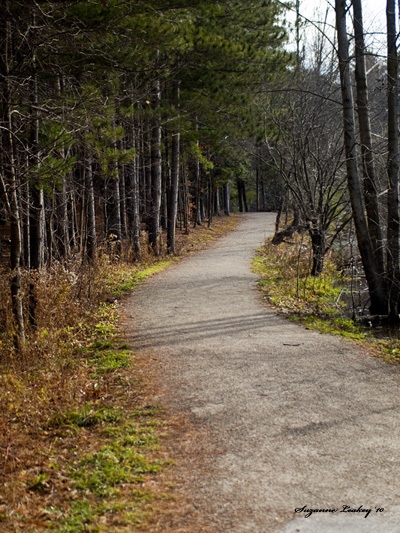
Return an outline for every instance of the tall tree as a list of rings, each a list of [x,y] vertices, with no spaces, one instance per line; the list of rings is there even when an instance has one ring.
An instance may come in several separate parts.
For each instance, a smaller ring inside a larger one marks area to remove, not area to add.
[[[346,0],[335,0],[336,24],[338,43],[338,53],[341,89],[344,139],[346,157],[347,179],[358,245],[368,285],[371,303],[370,309],[373,314],[387,314],[387,301],[385,287],[385,281],[381,274],[378,261],[374,253],[374,249],[366,220],[363,190],[359,174],[356,148],[357,144],[354,113],[354,106],[350,72],[350,62],[346,20],[347,14]]]
[[[13,314],[16,324],[15,345],[18,350],[22,349],[25,339],[25,328],[21,284],[21,262],[22,246],[21,217],[18,196],[20,184],[18,173],[14,142],[15,130],[12,105],[12,95],[16,88],[12,86],[12,66],[14,61],[13,54],[14,49],[12,39],[14,28],[10,2],[6,0],[4,4],[4,10],[3,15],[0,19],[0,76],[1,112],[0,116],[2,153],[1,188],[10,223],[10,244],[11,248],[10,259],[10,267],[11,271],[10,286]]]
[[[388,212],[387,235],[387,268],[389,308],[389,314],[392,321],[399,322],[400,270],[400,228],[399,205],[399,146],[398,115],[399,111],[398,100],[398,55],[397,48],[398,32],[396,20],[395,0],[387,0],[386,12],[387,24],[387,48],[388,108],[388,159],[387,163],[388,181],[388,195],[387,204]]]
[[[168,214],[167,237],[167,248],[169,253],[174,254],[175,252],[175,234],[177,215],[179,184],[180,154],[180,131],[178,126],[172,130],[171,141],[171,176],[168,201]],[[176,109],[179,110],[180,92],[180,81],[173,81],[173,99]]]
[[[381,276],[384,276],[384,250],[378,199],[378,189],[376,181],[370,116],[370,111],[365,59],[366,49],[364,35],[364,30],[362,6],[361,0],[352,0],[354,17],[355,51],[355,60],[356,99],[361,149],[361,158],[365,199],[365,204],[368,228],[371,238],[374,256],[376,257],[377,267]]]

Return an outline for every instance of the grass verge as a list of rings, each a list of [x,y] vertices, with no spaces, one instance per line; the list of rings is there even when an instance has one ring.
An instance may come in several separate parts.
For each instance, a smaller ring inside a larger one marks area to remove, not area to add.
[[[336,334],[360,343],[373,354],[382,357],[389,362],[400,362],[400,353],[399,332],[398,328],[366,328],[348,316],[348,294],[349,280],[342,275],[328,254],[323,274],[317,278],[310,276],[310,261],[309,248],[305,247],[303,240],[298,242],[283,243],[278,246],[268,242],[261,248],[253,261],[253,270],[259,277],[258,284],[268,302],[282,315],[310,329],[314,329],[324,333]]]

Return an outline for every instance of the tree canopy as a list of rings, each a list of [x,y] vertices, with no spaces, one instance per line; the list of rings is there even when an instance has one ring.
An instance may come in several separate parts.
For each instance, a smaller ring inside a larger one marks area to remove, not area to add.
[[[26,321],[35,325],[35,300],[32,286],[28,316],[21,290],[24,269],[44,269],[54,261],[64,262],[80,255],[84,261],[94,262],[99,247],[112,241],[115,252],[135,260],[141,257],[145,234],[152,252],[158,254],[163,247],[162,230],[167,229],[168,251],[174,252],[174,232],[177,225],[188,231],[191,223],[200,224],[225,202],[224,211],[229,212],[228,184],[236,179],[235,168],[249,162],[249,156],[241,147],[241,142],[255,136],[261,125],[259,118],[254,112],[255,94],[288,68],[292,57],[284,48],[286,37],[282,5],[276,1],[210,0],[147,0],[138,2],[126,0],[38,0],[6,0],[1,4],[0,73],[1,94],[0,111],[1,130],[0,199],[3,244],[10,238],[11,293],[16,324],[16,346],[24,340]],[[9,257],[3,245],[2,262]]]

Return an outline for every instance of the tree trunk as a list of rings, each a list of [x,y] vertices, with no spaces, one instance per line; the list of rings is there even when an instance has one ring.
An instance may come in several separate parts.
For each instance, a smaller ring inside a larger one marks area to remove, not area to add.
[[[229,183],[225,183],[223,186],[223,191],[224,209],[224,213],[226,216],[230,216],[230,185]]]
[[[261,186],[261,210],[264,211],[266,210],[266,198],[265,191],[264,176],[261,174],[260,182]]]
[[[14,338],[14,344],[17,351],[21,351],[25,341],[25,329],[21,285],[22,274],[21,269],[21,221],[17,195],[18,185],[14,148],[14,136],[11,103],[11,94],[9,64],[9,55],[11,44],[11,28],[8,20],[2,17],[0,21],[0,32],[2,36],[0,54],[0,75],[2,106],[1,124],[3,133],[4,174],[1,178],[4,191],[6,195],[6,207],[9,215],[11,248],[10,253],[10,266],[11,270],[10,287],[12,302],[12,309],[16,327]]]
[[[215,199],[215,193],[213,181],[211,173],[208,177],[208,203],[207,208],[208,206],[208,228],[210,228],[212,224],[213,212],[213,211],[215,207],[214,203]]]
[[[188,181],[186,171],[184,171],[183,176],[183,185],[182,189],[183,203],[184,227],[185,229],[185,233],[187,236],[190,232],[189,223],[189,192]]]
[[[121,228],[121,239],[126,238],[127,236],[127,230],[128,226],[127,219],[126,185],[125,166],[118,164],[119,187],[120,189],[120,206]],[[119,149],[122,149],[121,144]]]
[[[32,168],[36,169],[36,176],[32,179],[31,186],[30,223],[30,254],[31,252],[30,262],[31,268],[36,269],[42,268],[44,261],[45,216],[44,209],[44,194],[43,189],[40,183],[39,170],[39,123],[38,110],[37,78],[35,64],[35,57],[32,61],[33,72],[30,85],[31,111],[30,138],[30,164]]]
[[[61,244],[61,251],[63,257],[69,259],[71,255],[69,228],[68,203],[68,187],[67,182],[68,176],[62,180],[62,187],[60,195],[60,222]]]
[[[21,259],[21,232],[20,215],[18,207],[16,178],[14,169],[12,172],[11,181],[10,216],[10,228],[11,246],[10,265],[11,269],[10,288],[11,292],[13,313],[17,328],[14,340],[15,347],[19,351],[21,350],[25,341],[25,323],[24,318],[21,285],[22,276],[20,263]],[[11,167],[14,163],[13,158],[12,158]]]
[[[256,210],[257,212],[261,211],[260,204],[260,170],[258,161],[257,160],[256,167]]]
[[[121,200],[119,184],[119,176],[114,176],[108,179],[106,190],[106,221],[107,237],[111,252],[112,252],[113,256],[120,256],[121,252],[122,227],[121,224]],[[114,165],[114,171],[116,170]]]
[[[360,136],[364,191],[368,229],[370,234],[374,254],[377,262],[380,275],[384,275],[383,237],[381,228],[379,212],[378,195],[375,175],[369,107],[369,103],[365,59],[365,49],[363,19],[361,0],[353,0],[354,23],[355,39],[355,55],[356,59],[355,70],[357,100],[356,98]]]
[[[160,123],[160,118],[156,116],[153,123],[151,138],[151,203],[149,227],[149,241],[150,247],[155,255],[159,255],[160,251],[160,244],[159,240],[160,234],[160,214],[161,204],[162,182],[162,156],[161,152],[162,130]],[[158,79],[155,84],[153,105],[156,110],[159,108],[161,100],[161,93],[160,82]]]
[[[41,269],[45,261],[44,246],[45,221],[44,210],[44,196],[43,189],[34,184],[31,188],[30,195],[31,202],[30,207],[30,265],[32,269]]]
[[[129,167],[130,171],[129,179],[130,181],[130,212],[129,223],[130,229],[129,234],[131,235],[134,258],[136,260],[141,260],[140,220],[140,184],[139,163],[139,159],[137,156]],[[132,147],[139,148],[139,143],[134,126],[132,124]]]
[[[241,179],[237,179],[238,200],[239,202],[239,212],[244,212],[242,211],[248,212],[247,198],[246,195],[245,184],[244,180]]]
[[[395,5],[395,0],[387,0],[386,16],[387,20],[387,62],[388,84],[388,158],[387,162],[388,182],[388,193],[387,202],[388,212],[387,235],[387,269],[389,304],[389,315],[392,322],[399,322],[399,317],[400,272],[399,261],[400,250],[399,243],[399,175],[398,145],[399,141],[398,124],[398,73],[397,40]]]
[[[87,194],[87,217],[86,240],[86,252],[87,258],[90,263],[93,262],[96,256],[97,248],[96,223],[95,214],[95,203],[93,177],[93,158],[89,147],[86,147],[85,162],[85,178]]]
[[[246,187],[244,180],[243,182],[243,186],[242,190],[243,198],[244,207],[246,214],[249,211],[247,202]]]
[[[356,140],[353,101],[349,68],[350,64],[346,26],[346,6],[344,0],[335,0],[336,20],[336,25],[338,40],[338,52],[342,99],[342,106],[344,130],[344,140],[346,159],[347,179],[350,198],[358,245],[368,285],[371,304],[370,311],[374,314],[387,314],[387,303],[384,283],[379,270],[379,264],[375,257],[364,211],[363,192],[359,176],[356,155]]]
[[[214,214],[219,217],[220,216],[221,216],[220,197],[220,190],[217,186],[214,191]]]
[[[167,247],[168,253],[173,254],[175,253],[175,234],[177,215],[179,184],[180,152],[180,133],[177,127],[172,133],[171,160],[171,179],[168,202],[168,212],[167,235]],[[179,86],[179,82],[174,82],[173,91],[173,98],[177,109],[179,109],[180,90]]]
[[[22,252],[23,258],[22,265],[27,269],[31,269],[30,262],[30,218],[29,209],[21,210],[23,219],[22,224],[22,232],[23,248]],[[24,194],[24,201],[26,206],[30,206],[30,188],[28,180],[23,188]]]
[[[236,182],[237,186],[238,198],[239,208],[239,212],[242,213],[243,211],[243,203],[242,184],[242,180],[237,179]]]
[[[200,163],[196,156],[196,159],[194,165],[194,170],[195,192],[195,209],[193,226],[202,225],[201,201],[201,180]],[[199,147],[199,143],[197,140],[197,144]]]
[[[318,277],[322,273],[324,265],[325,251],[325,235],[324,231],[320,231],[317,229],[313,229],[309,231],[312,247],[313,258],[312,256],[312,264],[311,275],[314,277]]]

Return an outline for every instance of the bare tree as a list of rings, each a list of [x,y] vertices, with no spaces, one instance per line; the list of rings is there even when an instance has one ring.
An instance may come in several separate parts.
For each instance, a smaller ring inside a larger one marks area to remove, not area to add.
[[[374,255],[376,259],[380,275],[384,275],[385,267],[384,269],[383,238],[379,211],[378,190],[376,180],[373,149],[372,144],[372,136],[370,116],[370,110],[366,69],[366,62],[365,58],[366,52],[364,33],[362,6],[361,0],[352,0],[354,18],[355,48],[355,69],[357,113],[359,126],[359,132],[361,148],[361,160],[363,176],[363,181],[368,228],[371,238]]]
[[[169,253],[174,254],[175,252],[175,234],[177,215],[178,202],[179,182],[180,154],[180,131],[178,126],[172,130],[171,155],[171,181],[169,191],[168,206],[167,239],[167,248]],[[179,109],[180,89],[180,83],[177,81],[173,81],[173,98],[176,109]]]
[[[358,245],[369,290],[371,304],[370,309],[372,314],[387,314],[387,301],[385,287],[385,281],[380,270],[379,263],[375,254],[374,249],[365,214],[364,192],[359,174],[356,148],[357,142],[355,126],[354,105],[350,72],[350,62],[346,20],[347,16],[346,0],[335,0],[336,24],[338,43],[338,54],[341,88],[344,141],[347,172],[347,180]]]
[[[392,321],[399,321],[400,270],[399,259],[400,254],[399,213],[399,147],[398,114],[399,110],[398,101],[398,61],[397,42],[398,36],[397,32],[395,0],[387,0],[386,14],[387,22],[387,73],[388,85],[387,89],[388,97],[388,159],[387,163],[388,181],[388,194],[387,203],[388,211],[387,234],[387,268],[389,311],[389,315]]]
[[[11,95],[12,91],[10,68],[12,49],[12,26],[8,16],[9,1],[5,1],[5,6],[7,10],[0,19],[0,72],[1,114],[0,118],[2,151],[2,159],[1,186],[9,219],[11,247],[10,262],[11,275],[10,280],[10,288],[12,300],[12,309],[17,328],[14,340],[16,348],[20,350],[23,346],[25,339],[25,326],[21,287],[21,257],[22,253],[21,230],[21,217],[18,199],[19,182],[16,162],[14,137],[15,133]]]

